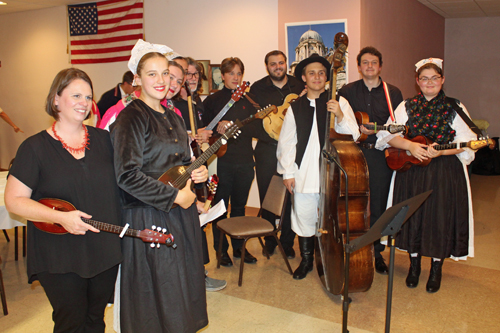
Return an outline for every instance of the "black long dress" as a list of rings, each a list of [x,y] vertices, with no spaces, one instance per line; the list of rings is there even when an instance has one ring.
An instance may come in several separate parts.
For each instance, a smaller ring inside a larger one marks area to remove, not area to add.
[[[396,238],[396,246],[411,253],[416,253],[433,258],[464,257],[469,254],[469,209],[468,186],[463,165],[456,155],[445,155],[435,158],[425,167],[415,166],[404,172],[398,172],[395,179],[393,205],[429,190],[433,190],[432,194],[405,224]],[[458,123],[463,121],[446,101],[443,91],[438,96],[430,101],[426,101],[421,93],[401,104],[397,111],[405,110],[408,116],[407,125],[409,129],[408,137],[423,135],[435,142],[441,144],[448,143],[454,140],[456,136],[462,136],[461,140],[469,135],[468,141],[475,138],[474,133],[468,129],[459,134],[456,130]]]
[[[190,163],[190,150],[184,121],[176,114],[168,110],[163,113],[156,112],[140,100],[135,100],[121,112],[111,129],[111,135],[115,151],[115,168],[118,185],[122,189],[123,221],[135,229],[150,229],[153,225],[166,229],[175,237],[176,249],[165,246],[153,248],[137,239],[123,239],[123,258],[121,275],[121,332],[195,332],[208,324],[201,243],[201,232],[197,210],[195,204],[185,210],[180,207],[172,208],[178,190],[157,180],[164,172],[174,166]]]

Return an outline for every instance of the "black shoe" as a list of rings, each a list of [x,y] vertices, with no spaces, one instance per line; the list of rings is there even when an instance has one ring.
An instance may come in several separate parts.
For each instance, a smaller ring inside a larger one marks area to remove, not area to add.
[[[387,266],[383,258],[384,257],[378,257],[376,258],[375,259],[375,269],[377,273],[387,275],[389,271]]]
[[[407,287],[412,288],[414,288],[418,286],[419,280],[419,276],[421,272],[421,256],[419,255],[416,257],[411,257],[410,255],[410,262],[411,262],[407,278],[406,279],[406,283]]]
[[[286,256],[287,256],[288,259],[292,259],[295,258],[296,255],[294,250],[293,247],[284,247],[284,251]]]
[[[426,287],[426,291],[430,293],[434,293],[438,291],[439,291],[441,282],[442,274],[442,267],[444,259],[437,261],[432,260],[431,264],[431,268],[429,278]]]
[[[254,263],[258,260],[246,250],[244,260],[245,263]],[[236,258],[241,258],[241,248],[239,249],[233,250],[233,256]]]
[[[233,266],[232,260],[230,258],[227,252],[223,252],[221,256],[220,263],[220,265],[227,267]]]
[[[264,245],[267,251],[267,252],[271,257],[274,253],[275,249],[277,245],[272,244],[268,242],[266,242],[265,245]],[[264,248],[262,251],[262,255],[266,257],[267,257]]]

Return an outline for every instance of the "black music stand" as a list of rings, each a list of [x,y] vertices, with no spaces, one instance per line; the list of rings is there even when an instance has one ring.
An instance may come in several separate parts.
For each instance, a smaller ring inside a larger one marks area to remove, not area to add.
[[[394,268],[394,256],[395,254],[394,239],[395,234],[400,231],[401,227],[408,219],[422,204],[431,194],[433,190],[429,190],[416,196],[387,209],[367,233],[360,237],[345,245],[346,259],[346,277],[348,277],[350,254],[360,249],[365,246],[370,244],[384,236],[388,236],[388,245],[390,248],[389,271],[387,296],[386,311],[386,319],[385,332],[390,333],[390,324],[392,301],[393,280]],[[347,327],[348,297],[348,281],[344,281],[343,314],[343,332],[348,332]]]

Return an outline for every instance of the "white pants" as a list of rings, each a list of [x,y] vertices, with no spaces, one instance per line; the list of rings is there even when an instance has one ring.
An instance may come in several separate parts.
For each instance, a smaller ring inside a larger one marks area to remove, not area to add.
[[[292,201],[291,224],[292,229],[298,236],[305,237],[315,236],[316,232],[318,219],[318,215],[319,193],[294,193]]]

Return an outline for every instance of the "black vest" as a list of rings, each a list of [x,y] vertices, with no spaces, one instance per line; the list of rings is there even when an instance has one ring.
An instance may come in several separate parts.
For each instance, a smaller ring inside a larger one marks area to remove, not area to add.
[[[296,156],[295,161],[299,168],[307,146],[313,123],[314,108],[310,106],[310,102],[306,94],[292,104],[296,127],[297,135]],[[320,147],[323,147],[325,139],[326,123],[327,110],[326,105],[328,98],[328,92],[325,91],[315,100],[316,104],[316,121],[320,143]]]

